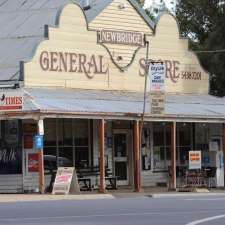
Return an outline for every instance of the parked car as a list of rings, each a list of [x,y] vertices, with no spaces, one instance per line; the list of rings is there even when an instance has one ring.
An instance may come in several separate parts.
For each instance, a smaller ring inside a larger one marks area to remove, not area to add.
[[[57,160],[56,156],[52,155],[44,155],[44,167],[45,173],[50,173],[50,174],[57,171]],[[58,157],[58,167],[69,167],[73,165],[72,161],[68,159],[65,157]]]

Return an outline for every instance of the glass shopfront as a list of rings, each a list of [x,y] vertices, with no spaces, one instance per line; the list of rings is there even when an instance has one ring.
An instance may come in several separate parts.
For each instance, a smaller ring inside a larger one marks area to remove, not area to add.
[[[46,119],[44,122],[45,131],[44,146],[44,163],[46,169],[55,169],[60,166],[75,166],[76,168],[80,168],[85,167],[90,165],[91,161],[90,156],[91,156],[89,135],[90,129],[90,120],[74,119]]]
[[[167,170],[169,165],[170,155],[171,134],[170,131],[170,125],[171,124],[162,122],[163,123],[153,123],[153,170],[156,171]]]
[[[5,120],[0,122],[0,174],[21,174],[22,172],[22,146],[21,139],[22,141],[21,130],[21,120]]]
[[[222,180],[223,178],[223,170],[224,164],[223,160],[222,137],[222,124],[191,123],[181,122],[176,124],[176,165],[177,185],[185,186],[189,184],[186,183],[189,177],[190,184],[191,185],[204,185],[210,187],[223,186]],[[157,173],[167,173],[171,176],[171,123],[167,122],[153,122],[151,123],[145,123],[144,129],[142,133],[142,170],[150,170]],[[190,163],[189,156],[190,151],[196,151],[201,153],[201,166],[197,169],[190,169],[189,166]]]

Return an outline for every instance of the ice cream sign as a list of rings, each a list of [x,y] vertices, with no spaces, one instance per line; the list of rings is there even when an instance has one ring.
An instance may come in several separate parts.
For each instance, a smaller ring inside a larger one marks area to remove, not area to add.
[[[4,90],[0,92],[0,111],[15,111],[22,110],[23,106],[23,95],[21,91],[8,90]]]

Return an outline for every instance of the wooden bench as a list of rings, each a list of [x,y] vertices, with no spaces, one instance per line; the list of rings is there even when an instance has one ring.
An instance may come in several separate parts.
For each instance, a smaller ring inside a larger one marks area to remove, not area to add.
[[[106,185],[106,189],[108,189],[109,191],[109,189],[113,190],[117,189],[117,177],[113,176],[107,176],[106,178],[105,176]]]
[[[83,184],[81,191],[86,190],[92,190],[91,178],[90,177],[94,176],[95,178],[95,184],[96,188],[98,185],[98,181],[100,172],[99,171],[99,167],[94,167],[90,168],[86,168],[78,170],[78,182],[81,186]],[[105,177],[106,185],[106,189],[117,189],[117,177],[113,176],[113,175],[110,171],[110,169],[106,168],[105,171]]]
[[[80,187],[80,190],[83,191],[91,191],[92,190],[91,179],[90,178],[82,177],[80,178],[78,178],[78,183]]]

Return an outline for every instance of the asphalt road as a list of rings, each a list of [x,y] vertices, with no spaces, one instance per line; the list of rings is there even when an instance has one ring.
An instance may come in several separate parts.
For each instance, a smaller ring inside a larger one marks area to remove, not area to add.
[[[53,201],[31,202],[4,203],[0,203],[0,225],[38,225],[42,224],[49,225],[171,225],[195,225],[199,224],[204,225],[225,225],[225,197],[216,196],[218,197],[195,197],[159,198],[155,198],[143,197],[111,199],[93,200],[67,200]]]

